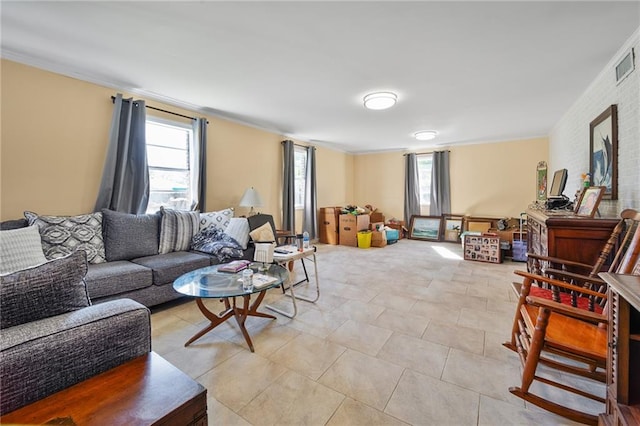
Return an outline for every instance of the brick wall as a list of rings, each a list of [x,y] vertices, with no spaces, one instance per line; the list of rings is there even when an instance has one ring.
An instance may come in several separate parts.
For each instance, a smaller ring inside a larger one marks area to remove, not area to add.
[[[549,174],[560,168],[568,168],[567,186],[564,193],[572,199],[580,186],[580,175],[589,171],[589,123],[612,104],[617,104],[618,122],[618,201],[603,200],[599,209],[602,215],[616,215],[625,208],[640,209],[640,27],[620,49],[582,95],[565,114],[550,132],[549,145]],[[635,70],[616,86],[615,78],[615,66],[632,46],[635,51]]]

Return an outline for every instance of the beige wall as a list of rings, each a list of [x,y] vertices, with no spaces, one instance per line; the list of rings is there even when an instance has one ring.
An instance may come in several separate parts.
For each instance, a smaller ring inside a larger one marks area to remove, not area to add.
[[[0,220],[19,218],[25,210],[54,215],[73,215],[92,211],[99,186],[107,143],[113,105],[110,98],[118,91],[10,61],[2,60],[0,79],[2,96],[0,155]],[[281,216],[281,183],[282,163],[280,142],[286,137],[210,116],[209,116],[207,156],[207,211],[234,206],[238,215],[246,214],[248,210],[237,205],[247,187],[254,186],[260,193],[265,204],[259,211],[273,214],[279,224]],[[323,147],[317,147],[318,205],[343,205],[353,198],[353,156]],[[148,105],[188,115],[195,113],[148,100]],[[149,110],[148,115],[156,115],[175,120],[181,118]],[[302,220],[297,220],[298,228]]]
[[[452,196],[452,212],[477,216],[506,217],[518,217],[536,198],[536,168],[539,161],[548,161],[548,138],[540,138],[518,141],[462,146],[451,148],[450,160]]]
[[[0,88],[2,95],[0,154],[0,221],[21,217],[24,210],[31,210],[40,214],[73,215],[92,211],[102,172],[112,108],[111,96],[118,91],[2,59]],[[538,161],[548,159],[547,139],[543,139],[456,147],[451,149],[452,212],[478,215],[517,216],[535,197],[535,168]],[[253,186],[260,192],[265,204],[259,211],[273,214],[279,224],[281,213],[280,193],[282,164],[280,142],[284,136],[209,116],[207,158],[207,211],[233,206],[239,215],[246,214],[247,209],[236,206],[246,187]],[[351,155],[318,145],[316,152],[317,160],[318,206],[340,206],[348,204],[371,204],[377,207],[388,217],[403,217],[404,159],[401,153]],[[148,100],[149,105],[188,115],[195,113]],[[161,114],[148,109],[148,114]],[[297,220],[298,229],[302,220]]]
[[[453,213],[495,217],[518,217],[536,197],[536,167],[539,161],[548,161],[548,138],[450,147],[451,206]],[[355,156],[355,186],[356,202],[360,205],[371,204],[385,214],[386,218],[394,217],[403,219],[404,181],[404,155],[400,152],[361,155]],[[428,210],[422,213],[428,215]]]

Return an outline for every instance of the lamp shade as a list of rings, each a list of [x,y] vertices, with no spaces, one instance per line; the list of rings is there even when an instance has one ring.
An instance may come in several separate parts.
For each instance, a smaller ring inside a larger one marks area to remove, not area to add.
[[[258,192],[252,187],[251,187],[246,190],[241,199],[239,203],[240,207],[259,207],[263,206],[262,200]]]

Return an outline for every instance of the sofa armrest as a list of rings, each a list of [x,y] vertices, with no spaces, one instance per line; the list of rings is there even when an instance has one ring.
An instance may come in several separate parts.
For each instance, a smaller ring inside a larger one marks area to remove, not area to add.
[[[0,335],[0,376],[2,380],[0,391],[0,415],[29,404],[146,353],[151,350],[150,312],[146,307],[129,299],[120,299],[91,306],[72,312],[4,329]]]

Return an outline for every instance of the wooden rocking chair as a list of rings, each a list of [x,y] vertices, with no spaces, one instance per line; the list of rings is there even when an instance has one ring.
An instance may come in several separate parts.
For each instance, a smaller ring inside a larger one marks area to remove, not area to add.
[[[511,393],[537,406],[572,420],[588,424],[598,424],[596,416],[567,407],[534,394],[529,391],[534,380],[604,403],[604,398],[573,387],[567,383],[561,383],[535,374],[539,363],[550,368],[605,383],[606,375],[608,338],[607,333],[608,316],[606,306],[605,283],[596,276],[609,254],[606,247],[589,274],[583,275],[565,268],[546,268],[543,275],[519,271],[515,273],[524,279],[519,287],[519,299],[513,326],[511,341],[503,343],[506,347],[518,352],[523,368],[521,386],[509,388]],[[626,232],[609,271],[621,273],[632,273],[640,250],[640,213],[633,210],[625,210],[621,215],[623,223],[612,236],[617,240],[622,230],[626,227]],[[615,243],[611,239],[607,244],[609,252]],[[535,295],[534,288],[545,290]]]

